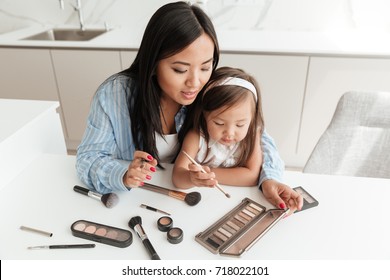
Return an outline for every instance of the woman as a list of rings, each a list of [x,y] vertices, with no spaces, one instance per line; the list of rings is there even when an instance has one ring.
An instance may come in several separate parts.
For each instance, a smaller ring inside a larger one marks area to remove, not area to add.
[[[85,184],[101,193],[130,189],[142,185],[145,180],[150,180],[159,162],[173,162],[180,145],[178,139],[184,139],[183,135],[179,135],[188,109],[217,66],[219,58],[219,48],[216,34],[212,22],[200,8],[184,2],[167,3],[157,10],[150,20],[145,30],[137,56],[129,68],[108,78],[98,89],[92,103],[83,140],[78,148],[76,166],[79,177]],[[300,207],[303,199],[286,185],[279,183],[283,169],[283,164],[270,137],[265,132],[262,138],[264,153],[264,162],[260,179],[264,194],[270,202],[283,208],[288,204],[292,210]],[[122,161],[132,161],[129,165]]]

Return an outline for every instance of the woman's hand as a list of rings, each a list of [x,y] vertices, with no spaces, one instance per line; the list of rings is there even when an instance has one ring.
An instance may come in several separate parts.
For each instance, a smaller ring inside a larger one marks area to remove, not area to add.
[[[152,174],[156,171],[157,161],[149,154],[145,152],[141,151],[135,151],[133,160],[130,164],[126,172],[123,177],[123,182],[126,187],[131,188],[141,186],[143,185],[145,180],[149,180],[152,178]]]
[[[262,183],[262,190],[265,197],[269,202],[278,207],[282,209],[288,208],[290,209],[289,216],[295,211],[301,209],[303,205],[303,200],[302,196],[288,186],[275,180],[267,180]]]
[[[205,172],[205,173],[201,171],[202,168],[192,163],[191,162],[188,166],[189,171],[190,175],[190,179],[193,185],[200,187],[202,186],[205,187],[214,187],[218,182],[215,178],[215,173],[210,171],[212,170],[207,166],[202,166]]]

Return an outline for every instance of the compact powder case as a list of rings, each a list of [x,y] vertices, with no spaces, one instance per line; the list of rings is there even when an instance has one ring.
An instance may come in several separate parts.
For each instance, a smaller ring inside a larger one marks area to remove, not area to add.
[[[304,189],[303,187],[299,186],[294,188],[293,189],[300,194],[303,198],[303,205],[301,209],[302,210],[297,210],[296,212],[302,211],[319,205],[319,202]]]
[[[167,233],[167,240],[172,244],[176,244],[180,243],[183,239],[183,232],[180,228],[176,227],[172,227]]]
[[[130,231],[110,226],[84,220],[78,220],[71,225],[71,231],[74,236],[98,242],[117,247],[124,248],[130,246],[132,243],[132,234]]]
[[[288,213],[289,210],[277,209],[271,209],[267,211],[265,207],[248,198],[244,198],[241,203],[204,231],[196,235],[195,240],[213,253],[228,256],[239,256],[248,250],[273,226]]]
[[[162,216],[164,217],[159,218],[157,222],[158,229],[163,232],[167,232],[168,230],[172,228],[173,222],[172,218],[171,218],[167,216]]]

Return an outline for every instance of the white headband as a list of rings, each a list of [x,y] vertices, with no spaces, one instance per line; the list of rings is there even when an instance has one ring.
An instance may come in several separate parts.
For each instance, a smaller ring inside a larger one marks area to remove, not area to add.
[[[228,77],[220,83],[219,83],[215,86],[229,85],[233,85],[242,87],[252,92],[255,98],[255,99],[257,103],[257,93],[256,89],[254,85],[248,81],[244,79],[235,77]]]

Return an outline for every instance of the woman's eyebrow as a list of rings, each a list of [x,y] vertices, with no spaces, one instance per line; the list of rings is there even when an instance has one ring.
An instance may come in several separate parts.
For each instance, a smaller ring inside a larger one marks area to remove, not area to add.
[[[171,64],[179,64],[187,66],[190,66],[191,64],[186,62],[180,61],[176,61]],[[206,61],[201,64],[203,65],[209,63],[214,59],[212,58],[211,58]]]

